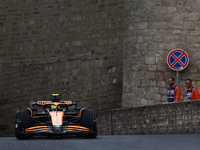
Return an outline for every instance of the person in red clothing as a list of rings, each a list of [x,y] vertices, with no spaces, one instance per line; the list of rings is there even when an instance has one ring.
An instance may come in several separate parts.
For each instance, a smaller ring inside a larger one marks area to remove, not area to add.
[[[178,102],[181,100],[180,97],[181,93],[180,86],[176,85],[173,77],[169,77],[168,80],[169,85],[168,89],[167,98],[168,102],[175,102],[173,101]]]
[[[187,101],[200,100],[199,93],[197,89],[197,88],[192,85],[192,80],[191,79],[187,79],[185,83],[187,88]]]

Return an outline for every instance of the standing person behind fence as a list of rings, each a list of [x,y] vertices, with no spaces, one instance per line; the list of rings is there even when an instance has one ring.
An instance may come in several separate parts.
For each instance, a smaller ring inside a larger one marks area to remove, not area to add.
[[[199,93],[197,89],[197,88],[192,85],[192,80],[191,79],[187,79],[185,83],[187,88],[187,101],[200,100]]]
[[[181,93],[180,86],[176,85],[173,77],[169,77],[168,80],[169,88],[168,86],[167,101],[170,102],[175,102],[173,101],[178,102],[181,100],[180,97]]]

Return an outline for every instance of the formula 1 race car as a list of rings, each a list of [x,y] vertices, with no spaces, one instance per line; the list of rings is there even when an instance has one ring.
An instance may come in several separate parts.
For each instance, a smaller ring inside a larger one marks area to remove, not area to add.
[[[74,135],[81,136],[85,138],[96,138],[97,134],[97,132],[96,111],[89,109],[81,108],[77,108],[77,103],[73,101],[60,101],[59,99],[60,95],[58,94],[52,94],[53,98],[54,97],[52,101],[36,101],[32,103],[33,108],[27,108],[27,110],[21,110],[17,111],[15,123],[15,134],[17,139],[29,139],[29,138],[34,136],[35,135],[42,135],[54,137],[55,136],[60,136],[60,137],[68,135]],[[37,107],[39,108],[34,108]]]

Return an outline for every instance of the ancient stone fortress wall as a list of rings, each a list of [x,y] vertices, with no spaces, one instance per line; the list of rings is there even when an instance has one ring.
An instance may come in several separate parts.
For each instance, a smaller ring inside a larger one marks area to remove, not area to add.
[[[167,97],[166,96],[168,84],[167,81],[168,77],[172,76],[176,79],[176,72],[170,69],[167,64],[166,59],[169,52],[174,49],[183,49],[188,53],[190,60],[188,67],[179,73],[179,84],[181,87],[181,94],[182,96],[181,101],[186,101],[186,95],[185,80],[190,77],[193,81],[193,83],[200,91],[200,50],[199,52],[200,44],[200,1],[196,0],[125,0],[124,43],[124,48],[123,73],[123,100],[122,104],[123,108],[129,108],[138,106],[160,104],[166,101]]]
[[[16,111],[31,106],[32,101],[39,100],[49,100],[52,93],[60,93],[62,98],[66,100],[73,100],[78,102],[78,106],[83,107],[92,108],[98,110],[116,108],[121,108],[122,86],[122,71],[123,43],[124,7],[124,0],[110,0],[108,1],[100,0],[10,0],[5,0],[0,2],[0,91],[0,101],[1,105],[0,114],[0,136],[7,136],[14,135],[14,122]]]
[[[176,72],[171,70],[167,65],[166,60],[167,55],[172,49],[179,48],[185,50],[188,54],[190,58],[190,62],[187,68],[179,73],[179,81],[182,92],[182,101],[185,101],[186,89],[184,83],[186,78],[192,78],[195,86],[200,89],[199,60],[200,54],[199,50],[200,20],[200,1],[196,0],[5,0],[0,2],[0,94],[1,94],[0,101],[1,105],[0,114],[0,128],[1,136],[13,135],[14,131],[14,122],[16,111],[30,106],[32,101],[37,100],[49,100],[51,93],[58,93],[62,94],[62,99],[78,101],[78,106],[84,106],[98,110],[102,110],[116,108],[131,108],[146,105],[154,105],[161,104],[166,101],[166,96],[168,84],[167,80],[169,76],[176,76]],[[104,119],[109,121],[109,114],[105,115]],[[130,109],[122,111],[133,111]],[[123,92],[122,89],[122,79],[123,81]]]
[[[200,129],[199,125],[200,117],[199,115],[200,111],[200,101],[192,101],[190,102],[185,102],[166,104],[162,104],[138,107],[126,109],[120,109],[110,110],[98,111],[97,115],[99,127],[99,131],[98,129],[100,135],[124,135],[147,134],[191,134],[200,133]]]

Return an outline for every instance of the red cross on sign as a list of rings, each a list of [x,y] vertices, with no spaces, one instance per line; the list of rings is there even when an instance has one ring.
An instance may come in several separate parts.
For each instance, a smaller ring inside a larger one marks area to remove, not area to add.
[[[168,66],[172,69],[176,71],[180,71],[186,68],[189,62],[189,58],[187,54],[184,50],[180,49],[175,49],[173,50],[168,54],[167,59]]]

